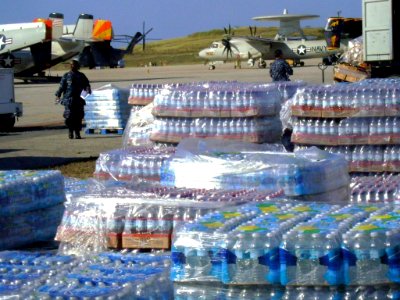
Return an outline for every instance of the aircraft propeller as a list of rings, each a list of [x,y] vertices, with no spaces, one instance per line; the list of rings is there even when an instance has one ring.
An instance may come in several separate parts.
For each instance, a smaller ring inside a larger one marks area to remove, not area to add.
[[[230,42],[231,38],[234,34],[230,24],[229,24],[228,28],[224,27],[224,31],[225,33],[224,37],[221,41],[224,46],[223,54],[224,53],[226,52],[227,59],[229,55],[231,58],[232,56],[232,47]]]
[[[249,26],[250,34],[252,36],[256,36],[256,32],[257,30],[256,26],[253,27]]]

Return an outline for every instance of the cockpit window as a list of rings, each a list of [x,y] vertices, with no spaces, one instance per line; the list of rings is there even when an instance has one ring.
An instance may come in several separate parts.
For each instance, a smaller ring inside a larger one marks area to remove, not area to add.
[[[218,48],[218,43],[212,43],[211,48]]]

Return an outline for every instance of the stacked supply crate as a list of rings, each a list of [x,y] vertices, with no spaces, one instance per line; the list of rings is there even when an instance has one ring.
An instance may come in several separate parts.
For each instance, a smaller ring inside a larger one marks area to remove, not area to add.
[[[64,179],[59,171],[28,171],[12,170],[10,171],[0,171],[0,250],[10,249],[36,243],[34,242],[52,241],[55,235],[57,227],[61,220],[64,210],[63,202],[65,201],[64,184]]]
[[[292,141],[296,144],[304,146],[317,145],[328,151],[343,154],[349,162],[351,172],[400,172],[400,158],[399,154],[400,146],[400,81],[395,79],[370,79],[358,83],[342,85],[326,86],[309,86],[299,91],[293,99],[292,114],[298,118],[294,123]]]
[[[86,125],[85,134],[107,134],[111,133],[122,134],[129,118],[130,110],[130,106],[128,103],[129,90],[127,89],[119,88],[113,85],[109,84],[95,90],[85,99],[86,103],[85,110],[85,119]]]

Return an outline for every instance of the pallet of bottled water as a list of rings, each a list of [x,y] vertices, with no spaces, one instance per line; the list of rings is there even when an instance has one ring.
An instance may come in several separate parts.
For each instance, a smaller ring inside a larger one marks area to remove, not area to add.
[[[347,205],[343,207],[325,204],[271,204],[261,209],[266,203],[257,203],[230,210],[223,210],[208,214],[198,219],[194,223],[186,224],[175,232],[172,248],[172,267],[171,276],[174,281],[214,281],[236,285],[260,284],[269,285],[280,284],[286,286],[347,286],[396,284],[400,282],[399,263],[399,215],[397,206],[374,204]]]
[[[165,160],[175,153],[175,147],[136,146],[131,146],[120,149],[116,149],[106,152],[101,153],[96,161],[95,170],[93,176],[98,179],[113,179],[119,181],[129,181],[136,178],[142,178],[148,180],[160,181],[161,166]]]
[[[272,85],[264,85],[234,82],[207,82],[209,83],[189,84],[183,85],[170,89],[164,90],[155,97],[154,101],[153,114],[159,117],[183,117],[188,118],[211,117],[221,118],[222,117],[242,117],[265,116],[272,116],[279,113],[281,101],[281,95],[278,89]]]
[[[39,209],[45,208],[65,202],[64,183],[64,178],[59,171],[32,170],[11,170],[9,171],[0,171],[0,205],[1,203],[0,216],[3,217],[13,215]]]
[[[28,300],[41,299],[96,299],[100,300],[113,299],[129,300],[140,299],[172,299],[173,295],[172,285],[168,279],[169,265],[169,256],[164,254],[149,254],[117,253],[105,252],[85,257],[77,257],[69,255],[59,255],[46,252],[0,251],[0,267],[1,271],[0,294],[0,299],[24,299]]]
[[[393,145],[400,144],[400,117],[382,117],[378,118],[374,117],[348,117],[350,118],[338,119],[306,118],[299,118],[294,121],[293,130],[292,141],[301,144],[328,145],[334,146],[345,145]]]
[[[371,117],[400,116],[400,80],[391,78],[392,79],[373,79],[363,80],[362,82],[342,85],[311,85],[301,88],[293,99],[292,108],[293,116],[306,117],[338,118],[357,117]]]
[[[356,176],[351,179],[351,192],[350,201],[354,203],[395,203],[397,204],[400,200],[400,176],[391,174],[392,175],[366,176]]]
[[[170,89],[182,85],[178,83],[174,84],[162,84],[140,83],[135,83],[130,86],[128,102],[130,104],[143,106],[147,105],[153,101],[155,97],[165,89]]]
[[[400,172],[400,158],[399,154],[400,149],[400,145],[359,145],[357,146],[335,146],[337,147],[328,146],[322,147],[322,149],[331,153],[342,154],[349,163],[349,172],[381,172],[395,173]],[[296,146],[295,149],[302,149],[302,146]]]
[[[64,183],[64,179],[62,175],[59,171],[41,171],[12,170],[8,171],[0,171],[0,202],[1,206],[0,211],[0,250],[10,249],[35,243],[49,241],[54,238],[58,225],[61,220],[64,210],[63,202],[65,201]]]
[[[258,203],[246,204],[242,206],[223,209],[206,215],[198,219],[193,223],[185,224],[175,232],[172,248],[172,265],[171,276],[174,281],[214,281],[226,284],[264,284],[269,285],[280,284],[280,270],[279,247],[283,234],[296,224],[308,219],[317,214],[330,211],[338,207],[325,204],[294,204],[290,202],[265,201]]]
[[[85,99],[86,103],[85,110],[85,117],[86,129],[100,129],[125,128],[130,113],[131,107],[128,103],[129,90],[127,89],[117,87],[109,84],[92,91],[92,94]]]
[[[330,299],[341,300],[353,299],[362,300],[368,299],[393,300],[400,300],[400,294],[399,285],[374,286],[340,287],[303,286],[299,287],[287,286],[245,286],[225,285],[213,283],[194,284],[188,283],[174,283],[174,300],[204,299],[212,299],[235,300],[243,299],[262,300],[268,299],[271,300],[297,300],[301,299],[324,300]]]
[[[181,223],[189,222],[209,212],[224,206],[233,206],[250,201],[260,201],[278,198],[284,195],[281,191],[234,190],[236,191],[175,188],[170,188],[152,183],[145,185],[141,183],[118,185],[113,185],[106,182],[105,187],[71,199],[66,205],[66,210],[57,231],[56,240],[61,242],[65,254],[95,251],[93,249],[121,248],[154,249],[169,249],[171,245],[171,237],[173,229]]]
[[[318,194],[348,186],[349,182],[348,167],[347,161],[341,156],[322,151],[314,147],[293,153],[287,153],[275,151],[254,151],[232,152],[209,149],[206,151],[193,154],[189,152],[183,156],[175,155],[164,162],[161,172],[161,184],[169,186],[207,188],[238,189],[255,188],[261,190],[276,190],[283,189],[287,196],[297,196],[313,194]],[[196,170],[196,172],[188,172],[188,170]]]

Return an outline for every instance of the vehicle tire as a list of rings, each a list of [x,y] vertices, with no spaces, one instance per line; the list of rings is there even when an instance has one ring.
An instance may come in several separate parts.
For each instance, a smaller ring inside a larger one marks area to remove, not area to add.
[[[210,65],[209,68],[209,70],[214,70],[215,68],[215,66],[214,65]]]
[[[267,66],[266,62],[264,61],[262,62],[258,62],[258,67],[261,68],[266,68]]]
[[[14,115],[8,114],[6,115],[2,115],[0,118],[0,131],[11,131],[13,128],[15,124],[16,119]]]
[[[304,62],[302,62],[304,61],[300,62],[300,66],[303,67],[304,66]]]

